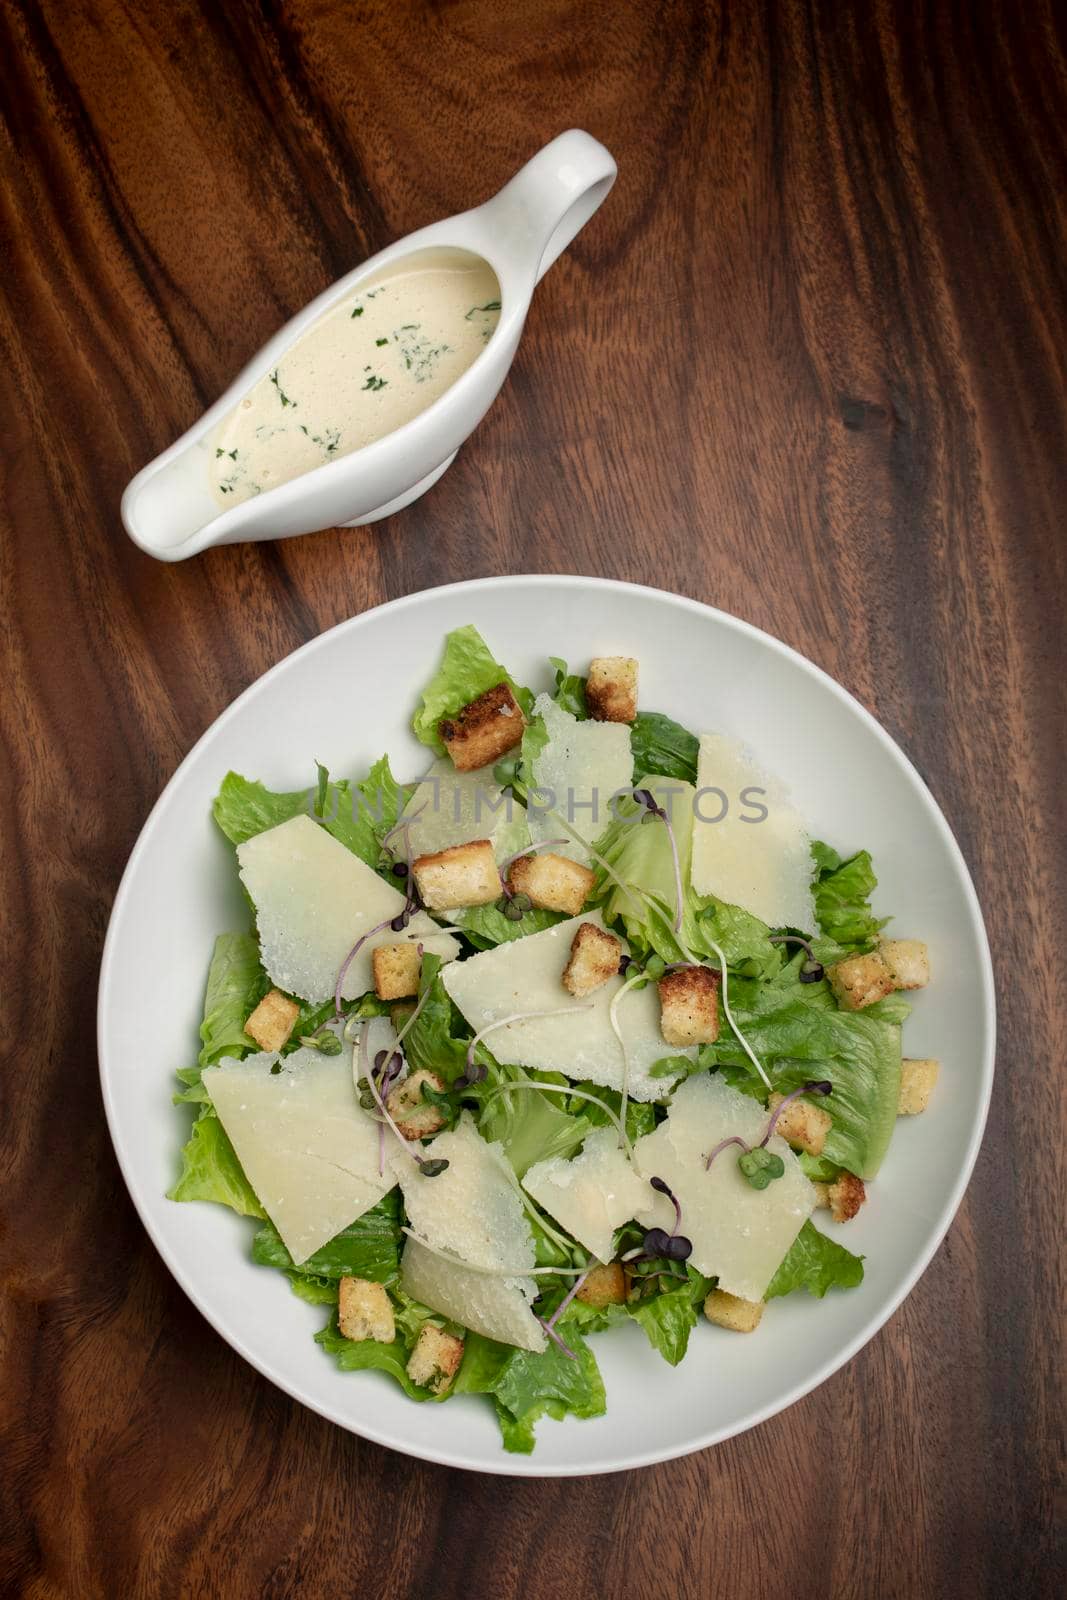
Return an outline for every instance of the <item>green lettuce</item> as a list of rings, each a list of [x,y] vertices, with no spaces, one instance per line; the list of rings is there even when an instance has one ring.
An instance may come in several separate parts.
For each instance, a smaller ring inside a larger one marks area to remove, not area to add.
[[[873,948],[887,919],[875,919],[868,899],[877,884],[870,853],[862,850],[845,860],[829,846],[816,839],[811,847],[816,869],[813,891],[817,921],[824,939],[815,941],[815,958],[829,964],[850,953],[865,952]]]
[[[464,935],[476,949],[482,950],[546,929],[565,919],[566,914],[534,908],[526,912],[520,920],[514,921],[506,917],[495,903],[457,910],[449,914],[452,925],[461,928]]]
[[[365,781],[353,784],[347,779],[330,782],[324,768],[319,767],[320,781],[316,787],[292,792],[273,792],[257,781],[249,780],[232,771],[225,776],[213,808],[214,820],[235,846],[302,813],[314,816],[331,835],[371,867],[378,868],[381,854],[380,840],[397,822],[405,802],[404,788],[394,779],[387,755],[373,765]]]
[[[587,702],[585,681],[582,677],[569,673],[567,664],[562,658],[550,657],[550,662],[555,672],[555,685],[552,697],[561,708],[580,720],[588,720],[589,714]]]
[[[678,1365],[686,1353],[691,1332],[697,1323],[700,1311],[713,1281],[688,1268],[688,1281],[678,1287],[626,1305],[625,1310],[628,1316],[642,1327],[652,1346],[672,1366]]]
[[[416,738],[443,756],[447,750],[437,730],[442,719],[455,716],[465,705],[502,681],[507,683],[523,711],[528,714],[533,705],[533,695],[529,690],[518,685],[492,655],[477,629],[472,624],[450,631],[446,637],[444,653],[440,667],[423,692],[420,705],[413,718],[412,725]]]
[[[411,1344],[399,1328],[397,1337],[388,1344],[371,1339],[360,1341],[349,1340],[340,1332],[335,1313],[325,1328],[315,1336],[317,1343],[336,1360],[338,1367],[343,1371],[378,1370],[387,1373],[404,1391],[408,1398],[422,1402],[440,1401],[450,1397],[451,1391],[442,1396],[437,1396],[429,1389],[413,1382],[406,1370],[411,1351]]]
[[[788,1253],[775,1274],[765,1294],[768,1300],[803,1288],[820,1299],[831,1288],[849,1289],[860,1285],[864,1275],[863,1260],[823,1234],[808,1220],[804,1224]]]
[[[837,1010],[825,984],[803,985],[787,981],[797,971],[799,957],[779,982],[766,985],[731,983],[731,1005],[741,1029],[777,1089],[787,1093],[809,1079],[829,1080],[834,1088],[824,1107],[832,1117],[822,1159],[868,1180],[876,1176],[895,1128],[901,1068],[900,1028],[897,1023],[870,1016],[869,1011],[854,1013]],[[704,1047],[703,1058],[718,1063],[728,1083],[761,1099],[766,1092],[730,1026],[724,1025],[717,1042]]]
[[[395,1189],[297,1267],[273,1224],[268,1220],[254,1237],[251,1257],[258,1264],[272,1267],[307,1278],[335,1282],[346,1275],[390,1285],[396,1282],[399,1270],[400,1222],[400,1193]]]
[[[671,839],[666,823],[660,820],[639,821],[644,809],[630,797],[615,801],[616,816],[596,843],[598,852],[613,870],[614,877],[601,867],[596,888],[607,920],[622,922],[629,942],[640,956],[653,951],[669,962],[688,959],[690,954],[717,962],[714,945],[721,947],[729,967],[753,975],[767,975],[781,970],[785,956],[770,940],[770,928],[751,913],[710,896],[698,896],[690,886],[694,791],[690,785],[645,775],[636,786],[647,789],[670,819],[683,887],[682,923],[677,937],[673,930],[677,890]]]
[[[209,968],[200,1034],[202,1046],[199,1056],[199,1068],[216,1064],[224,1056],[239,1059],[256,1047],[244,1032],[244,1025],[251,1012],[272,986],[261,964],[258,941],[249,933],[223,933],[216,939]]]
[[[631,726],[631,745],[633,753],[635,774],[658,775],[696,785],[699,739],[664,714],[640,711]]]
[[[176,1184],[168,1193],[168,1198],[177,1201],[208,1201],[225,1205],[242,1215],[264,1219],[265,1214],[243,1171],[221,1123],[210,1105],[206,1105],[192,1128],[190,1138],[182,1150],[182,1172]]]
[[[454,1386],[455,1393],[486,1394],[493,1398],[506,1451],[529,1454],[535,1446],[534,1424],[546,1415],[559,1420],[569,1415],[585,1418],[602,1415],[607,1407],[603,1382],[593,1355],[574,1322],[564,1312],[557,1329],[577,1359],[571,1359],[553,1342],[541,1353],[520,1350],[471,1333],[466,1336],[464,1357]]]

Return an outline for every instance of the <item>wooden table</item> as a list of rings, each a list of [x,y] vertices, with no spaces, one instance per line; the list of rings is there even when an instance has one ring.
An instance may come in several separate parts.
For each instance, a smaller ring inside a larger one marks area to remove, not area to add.
[[[465,1597],[1030,1597],[1054,1591],[1054,1433],[1060,1405],[1064,987],[1064,216],[1065,53],[1050,4],[635,4],[417,5],[121,3],[13,0],[0,12],[3,404],[4,1015],[0,1592],[89,1598],[334,1595]],[[716,1450],[632,1475],[560,1483],[510,1482],[427,1467],[352,1438],[288,1401],[228,1350],[169,1278],[128,1203],[104,1127],[92,1047],[97,963],[114,889],[147,810],[185,752],[237,692],[308,637],[380,600],[460,577],[526,570],[608,574],[681,590],[748,618],[810,655],[867,704],[916,761],[947,813],[977,879],[1001,980],[1000,1073],[984,1151],[950,1236],[908,1302],[848,1368],[784,1415]],[[615,194],[539,289],[512,379],[471,445],[425,501],[380,527],[216,551],[174,567],[144,557],[122,533],[117,506],[126,479],[197,416],[269,332],[331,280],[391,239],[486,196],[542,142],[575,122],[605,141],[620,163]]]

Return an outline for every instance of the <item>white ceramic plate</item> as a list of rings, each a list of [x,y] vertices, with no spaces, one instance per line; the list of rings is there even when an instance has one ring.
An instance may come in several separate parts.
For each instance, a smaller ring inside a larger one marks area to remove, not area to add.
[[[116,899],[103,959],[99,998],[99,1047],[103,1093],[113,1141],[127,1184],[151,1238],[180,1284],[223,1337],[271,1381],[322,1415],[372,1440],[429,1460],[485,1471],[544,1476],[597,1473],[644,1465],[712,1445],[771,1416],[819,1385],[876,1333],[922,1273],[954,1217],[978,1151],[992,1082],[994,1013],[991,967],[981,914],[964,862],[941,812],[911,764],[867,712],[819,669],[769,636],[723,613],[661,591],[587,578],[534,576],[490,579],[429,590],[360,615],[307,644],[255,682],[209,729],[171,780],[141,832]],[[171,1105],[174,1069],[194,1061],[206,968],[216,933],[247,925],[231,849],[211,821],[211,800],[229,767],[286,790],[310,784],[316,757],[337,773],[361,774],[386,749],[399,775],[417,776],[426,759],[407,727],[417,692],[436,667],[446,631],[472,621],[519,681],[549,688],[548,654],[560,655],[581,669],[592,655],[622,653],[640,658],[642,706],[663,710],[694,730],[713,729],[744,736],[764,765],[786,779],[813,833],[846,852],[869,847],[880,877],[875,909],[895,915],[894,930],[929,942],[934,977],[905,1028],[905,1052],[942,1060],[942,1077],[927,1114],[901,1122],[869,1202],[841,1238],[868,1258],[863,1287],[817,1300],[800,1293],[775,1302],[752,1338],[698,1325],[681,1368],[669,1369],[634,1326],[611,1331],[593,1341],[609,1393],[607,1415],[594,1421],[542,1422],[532,1458],[505,1455],[490,1405],[480,1397],[458,1397],[444,1406],[413,1405],[382,1374],[343,1374],[312,1341],[324,1313],[295,1299],[281,1275],[250,1263],[251,1223],[217,1206],[168,1202],[188,1119]]]

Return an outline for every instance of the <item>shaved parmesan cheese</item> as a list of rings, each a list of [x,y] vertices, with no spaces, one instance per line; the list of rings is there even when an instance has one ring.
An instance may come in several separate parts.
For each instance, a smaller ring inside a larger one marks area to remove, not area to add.
[[[572,1159],[553,1158],[530,1167],[522,1181],[525,1189],[539,1205],[601,1262],[611,1261],[614,1231],[648,1204],[652,1192],[620,1148],[615,1128],[595,1128],[586,1138],[581,1153]]]
[[[510,794],[506,795],[494,778],[492,766],[466,772],[457,771],[449,758],[443,758],[434,762],[428,774],[417,784],[401,818],[410,821],[411,849],[414,856],[438,852],[456,845],[487,838],[492,842],[498,861],[507,853],[521,849],[528,841],[525,806]]]
[[[405,897],[304,813],[239,845],[240,875],[255,906],[263,963],[273,983],[287,992],[317,1005],[332,996],[338,972],[349,950],[363,934],[403,911]],[[347,970],[342,996],[348,1000],[363,994],[373,986],[371,952],[375,946],[410,939],[423,943],[425,949],[450,962],[460,948],[453,936],[441,933],[427,913],[417,911],[401,934],[387,927],[367,940]]]
[[[204,1086],[250,1184],[297,1266],[370,1208],[396,1183],[389,1166],[380,1176],[378,1125],[360,1109],[347,1056],[325,1057],[315,1050],[300,1049],[283,1059],[280,1072],[271,1072],[279,1059],[275,1053],[257,1053],[238,1061],[228,1058],[201,1074]]]
[[[440,1134],[420,1151],[425,1160],[447,1160],[448,1168],[435,1177],[425,1177],[411,1159],[399,1150],[393,1158],[411,1228],[431,1247],[459,1257],[475,1269],[533,1268],[535,1261],[533,1241],[516,1184],[500,1145],[483,1141],[468,1113],[464,1113],[455,1129]],[[530,1350],[543,1350],[546,1337],[529,1307],[536,1295],[535,1279],[526,1276],[494,1277],[487,1272],[467,1271],[408,1240],[402,1264],[402,1285],[406,1293],[479,1333]]]
[[[580,721],[557,705],[548,695],[538,696],[533,712],[543,718],[549,740],[533,762],[533,779],[528,797],[530,837],[535,842],[558,838],[567,831],[551,813],[554,809],[586,843],[592,843],[613,819],[611,801],[621,791],[629,791],[632,784],[633,766],[629,725],[608,722]],[[568,844],[555,847],[557,852],[588,865],[591,859],[590,851],[568,836]]]
[[[536,1293],[531,1279],[506,1279],[489,1276],[442,1259],[409,1238],[405,1246],[401,1269],[401,1286],[406,1294],[444,1316],[485,1337],[520,1348],[540,1352],[548,1341],[528,1305]],[[522,1286],[531,1285],[529,1293]]]
[[[772,927],[793,927],[809,933],[816,928],[811,886],[813,871],[810,843],[802,818],[790,801],[786,787],[749,758],[740,742],[718,734],[703,734],[700,741],[692,842],[691,884],[698,895],[711,895],[753,913]],[[759,807],[767,811],[762,820],[756,820]]]
[[[575,1081],[587,1080],[620,1090],[623,1079],[623,1052],[609,1021],[609,1009],[624,980],[616,976],[583,999],[572,999],[562,985],[562,974],[577,927],[585,920],[603,929],[600,913],[594,912],[486,951],[446,968],[442,975],[446,989],[476,1033],[492,1022],[520,1013],[567,1008],[560,1016],[530,1017],[495,1029],[485,1043],[499,1061],[562,1074]],[[665,1043],[660,1030],[660,1005],[654,984],[629,991],[615,1013],[627,1047],[629,1097],[644,1101],[665,1098],[670,1081],[649,1075],[651,1065],[669,1055],[694,1055],[695,1049],[674,1050]]]
[[[672,1190],[682,1209],[681,1231],[693,1242],[690,1263],[706,1276],[717,1276],[720,1289],[748,1300],[760,1300],[802,1226],[814,1209],[815,1191],[788,1145],[776,1134],[766,1147],[782,1158],[786,1173],[760,1192],[749,1185],[737,1167],[738,1147],[727,1147],[706,1170],[706,1158],[722,1139],[737,1135],[749,1146],[760,1143],[769,1114],[754,1100],[727,1085],[718,1074],[700,1073],[681,1083],[674,1095],[668,1119],[634,1145],[634,1162],[643,1177],[660,1176]],[[674,1209],[665,1196],[657,1195],[635,1215],[641,1225],[674,1228]]]

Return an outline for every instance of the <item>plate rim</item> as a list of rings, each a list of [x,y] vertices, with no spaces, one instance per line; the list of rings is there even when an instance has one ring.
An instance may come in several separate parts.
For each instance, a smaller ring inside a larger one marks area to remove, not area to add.
[[[531,1479],[596,1476],[639,1469],[694,1454],[747,1432],[794,1405],[840,1370],[886,1326],[928,1267],[954,1221],[971,1178],[986,1128],[994,1078],[997,1039],[995,978],[985,921],[966,859],[935,795],[909,756],[861,701],[814,661],[766,630],[695,598],[649,585],[589,574],[521,573],[495,575],[427,586],[346,617],[293,649],[251,681],[204,729],[168,779],[141,826],[126,863],[111,908],[100,963],[97,996],[97,1052],[99,1077],[109,1137],[126,1189],[144,1229],[167,1270],[216,1334],[270,1383],[335,1426],[410,1458],[460,1470]],[[711,1429],[682,1445],[636,1452],[600,1465],[558,1463],[538,1468],[530,1458],[509,1456],[501,1449],[500,1462],[474,1464],[446,1448],[416,1447],[374,1426],[359,1426],[338,1417],[249,1347],[242,1337],[222,1330],[199,1289],[173,1257],[168,1244],[138,1192],[139,1185],[118,1135],[117,1107],[105,1060],[105,1022],[122,922],[141,859],[187,767],[194,763],[202,745],[296,658],[312,654],[343,629],[354,631],[379,614],[417,608],[430,596],[507,588],[532,583],[560,588],[589,587],[599,591],[638,593],[680,607],[767,646],[794,667],[814,677],[859,715],[888,753],[901,763],[922,792],[961,882],[978,949],[984,1047],[980,1064],[980,1101],[966,1154],[928,1242],[905,1274],[901,1285],[852,1338],[818,1365],[814,1372],[741,1421]]]

